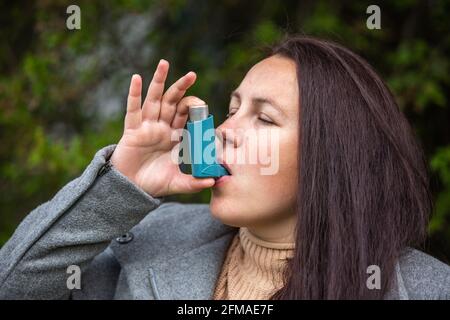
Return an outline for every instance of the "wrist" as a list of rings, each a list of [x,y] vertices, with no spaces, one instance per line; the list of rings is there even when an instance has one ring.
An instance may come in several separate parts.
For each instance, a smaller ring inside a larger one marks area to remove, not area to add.
[[[135,179],[134,175],[133,175],[127,170],[126,166],[123,166],[121,162],[117,160],[117,156],[116,158],[114,151],[113,153],[109,159],[108,161],[112,167],[122,174],[124,176],[130,180],[133,183],[138,186],[139,186]]]

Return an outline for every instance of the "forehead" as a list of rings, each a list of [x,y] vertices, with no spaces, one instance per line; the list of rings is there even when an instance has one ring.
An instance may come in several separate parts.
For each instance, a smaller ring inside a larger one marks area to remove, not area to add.
[[[248,72],[237,89],[241,94],[244,99],[255,97],[268,97],[274,100],[283,108],[296,108],[298,104],[298,85],[296,71],[296,65],[294,61],[288,58],[276,55],[265,59],[254,65]]]

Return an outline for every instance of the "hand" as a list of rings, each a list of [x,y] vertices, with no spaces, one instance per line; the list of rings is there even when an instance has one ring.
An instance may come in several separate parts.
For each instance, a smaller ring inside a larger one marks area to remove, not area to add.
[[[179,148],[180,141],[172,141],[172,134],[185,126],[188,116],[188,109],[190,105],[205,104],[202,100],[194,96],[184,97],[186,90],[195,83],[196,77],[195,72],[189,72],[178,80],[163,94],[165,82],[169,68],[169,63],[161,58],[148,89],[147,95],[141,109],[142,78],[138,75],[133,75],[131,81],[127,103],[127,112],[125,118],[125,125],[123,134],[111,157],[111,162],[113,166],[151,196],[158,197],[179,193],[191,193],[200,191],[205,188],[212,187],[216,181],[212,178],[195,178],[191,175],[185,174],[180,171],[178,164],[171,159],[172,148]]]

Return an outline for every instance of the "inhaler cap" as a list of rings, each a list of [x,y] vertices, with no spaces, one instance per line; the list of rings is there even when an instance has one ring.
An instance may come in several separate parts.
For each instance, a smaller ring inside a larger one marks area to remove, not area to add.
[[[206,119],[209,115],[209,111],[207,103],[203,105],[199,105],[189,106],[189,120],[193,122],[194,121],[198,121]]]

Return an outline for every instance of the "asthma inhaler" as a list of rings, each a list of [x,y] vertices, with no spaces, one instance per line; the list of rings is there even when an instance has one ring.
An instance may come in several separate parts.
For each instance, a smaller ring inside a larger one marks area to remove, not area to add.
[[[189,109],[189,119],[187,123],[187,127],[189,134],[189,151],[191,163],[192,175],[197,178],[218,178],[225,175],[231,175],[222,165],[217,162],[216,155],[214,127],[214,119],[212,114],[209,114],[208,105],[204,105],[190,106]]]

